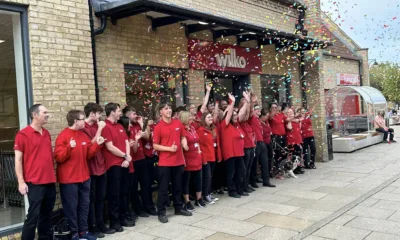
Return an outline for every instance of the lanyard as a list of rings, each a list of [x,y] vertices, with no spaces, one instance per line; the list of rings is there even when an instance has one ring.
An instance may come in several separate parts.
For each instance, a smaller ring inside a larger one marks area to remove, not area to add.
[[[198,139],[197,138],[194,132],[193,131],[191,126],[189,126],[190,128],[190,130],[186,129],[189,133],[192,137],[193,136],[194,139]]]

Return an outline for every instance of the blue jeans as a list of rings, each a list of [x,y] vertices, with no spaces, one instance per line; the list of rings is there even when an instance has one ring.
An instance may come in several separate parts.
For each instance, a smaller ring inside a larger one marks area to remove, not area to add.
[[[64,214],[68,220],[69,227],[72,234],[80,232],[84,232],[88,231],[88,217],[90,201],[90,178],[86,181],[81,183],[64,184],[60,184],[60,191]]]

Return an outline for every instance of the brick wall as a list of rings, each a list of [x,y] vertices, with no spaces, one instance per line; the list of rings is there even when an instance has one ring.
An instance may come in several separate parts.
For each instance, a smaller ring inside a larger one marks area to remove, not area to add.
[[[349,74],[354,74],[358,75],[359,73],[359,65],[358,61],[344,59],[336,57],[330,56],[323,56],[323,58],[319,61],[323,61],[323,69],[322,69],[324,73],[324,83],[323,87],[326,89],[331,89],[337,86],[337,75],[338,73]]]
[[[370,86],[369,69],[368,53],[368,49],[359,49],[361,50],[357,50],[358,54],[361,56],[362,60],[362,85],[365,86]]]
[[[297,10],[285,5],[268,0],[204,0],[200,1],[194,0],[164,0],[164,2],[188,8],[193,10],[227,18],[257,25],[269,29],[273,29],[293,33],[295,29],[295,24],[298,18],[298,14]]]

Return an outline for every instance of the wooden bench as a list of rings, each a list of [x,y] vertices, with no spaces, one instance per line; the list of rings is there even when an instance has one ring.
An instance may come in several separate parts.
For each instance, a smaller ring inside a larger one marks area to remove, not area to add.
[[[383,134],[378,132],[372,132],[368,133],[369,132],[365,133],[355,134],[348,136],[342,137],[338,137],[333,139],[333,152],[345,152],[347,153],[356,151],[356,150],[371,146],[382,142],[383,138]]]

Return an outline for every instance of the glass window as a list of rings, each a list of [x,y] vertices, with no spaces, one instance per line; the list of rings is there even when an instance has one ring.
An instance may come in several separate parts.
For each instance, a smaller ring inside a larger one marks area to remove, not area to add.
[[[270,75],[261,75],[261,87],[262,103],[263,107],[267,107],[269,103],[274,102],[282,103],[283,102],[287,102],[288,100],[289,88],[289,84],[290,82],[286,76]]]
[[[127,65],[125,67],[125,75],[126,101],[129,106],[135,107],[137,111],[141,112],[146,116],[154,117],[156,105],[162,100],[167,100],[175,107],[181,106],[187,103],[186,97],[187,95],[186,74],[187,74],[186,70],[174,69],[165,69],[154,67],[143,67]]]
[[[5,231],[8,229],[20,226],[24,220],[27,208],[27,200],[18,192],[18,183],[15,172],[14,153],[13,148],[15,136],[19,129],[26,127],[28,123],[27,112],[27,96],[25,80],[25,75],[28,71],[26,62],[27,56],[24,56],[24,48],[22,34],[21,12],[15,12],[2,10],[2,4],[0,4],[0,57],[0,96],[0,192],[0,232]],[[11,5],[7,5],[9,9]]]

